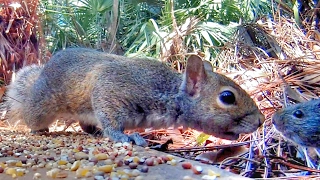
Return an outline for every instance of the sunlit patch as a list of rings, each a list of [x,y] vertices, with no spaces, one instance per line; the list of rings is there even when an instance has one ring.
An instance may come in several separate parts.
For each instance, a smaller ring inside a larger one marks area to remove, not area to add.
[[[16,2],[12,3],[8,6],[15,8],[13,9],[17,9],[21,7],[21,4]]]

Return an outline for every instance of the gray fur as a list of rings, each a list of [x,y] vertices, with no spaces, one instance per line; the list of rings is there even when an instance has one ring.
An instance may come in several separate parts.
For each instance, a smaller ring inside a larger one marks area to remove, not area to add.
[[[308,147],[313,147],[320,148],[320,114],[319,116],[320,108],[320,99],[316,100],[313,100],[306,102],[296,104],[279,110],[274,114],[272,119],[273,123],[277,130],[281,132],[283,136],[300,145]]]
[[[87,125],[91,127],[101,127],[105,136],[117,141],[126,142],[132,140],[139,145],[145,146],[146,142],[142,137],[135,134],[130,136],[123,134],[124,129],[153,127],[158,128],[179,125],[189,127],[223,138],[236,139],[240,133],[250,133],[257,129],[265,119],[254,102],[247,93],[231,80],[224,76],[205,69],[201,59],[196,56],[191,56],[188,61],[186,72],[182,75],[175,72],[164,64],[156,60],[128,58],[104,53],[93,50],[81,48],[71,48],[56,53],[44,67],[33,66],[24,68],[18,73],[16,81],[10,85],[8,93],[8,103],[14,119],[23,119],[31,130],[40,130],[45,129],[58,117],[74,118],[79,120],[83,128]],[[227,105],[219,100],[220,93],[226,89],[235,93],[236,101],[235,105]]]

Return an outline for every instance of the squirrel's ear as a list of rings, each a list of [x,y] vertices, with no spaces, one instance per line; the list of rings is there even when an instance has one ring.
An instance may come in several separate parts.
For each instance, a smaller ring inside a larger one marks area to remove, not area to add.
[[[207,72],[213,72],[213,68],[211,62],[206,60],[204,62],[203,60],[204,67]]]
[[[199,95],[201,84],[206,80],[207,76],[202,59],[198,56],[194,55],[191,55],[188,59],[183,82],[182,87],[186,93],[187,92],[190,96],[195,96]]]

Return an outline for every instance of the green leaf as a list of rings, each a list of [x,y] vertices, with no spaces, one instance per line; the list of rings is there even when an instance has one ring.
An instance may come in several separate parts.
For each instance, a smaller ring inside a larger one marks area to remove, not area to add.
[[[201,133],[197,138],[196,140],[197,144],[203,144],[210,136],[210,135],[203,133]]]
[[[202,31],[200,32],[204,38],[210,45],[211,46],[213,46],[213,44],[209,34],[207,31]]]

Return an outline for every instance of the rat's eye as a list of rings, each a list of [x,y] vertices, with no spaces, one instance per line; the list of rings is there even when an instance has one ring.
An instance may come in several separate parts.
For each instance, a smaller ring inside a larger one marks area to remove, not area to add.
[[[297,110],[293,112],[293,115],[297,118],[302,118],[304,115],[302,111],[301,110]]]
[[[229,105],[235,104],[236,100],[235,95],[233,94],[234,93],[228,90],[224,90],[226,91],[221,92],[219,97],[222,102]]]

